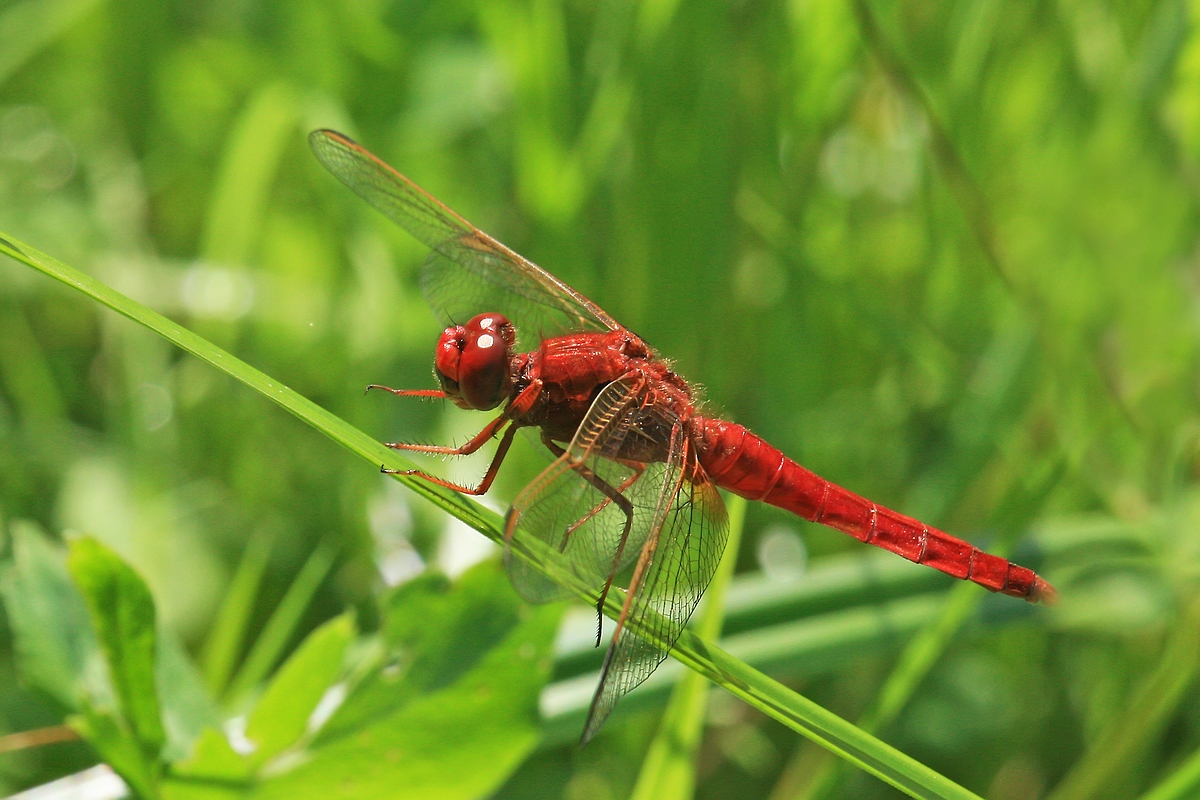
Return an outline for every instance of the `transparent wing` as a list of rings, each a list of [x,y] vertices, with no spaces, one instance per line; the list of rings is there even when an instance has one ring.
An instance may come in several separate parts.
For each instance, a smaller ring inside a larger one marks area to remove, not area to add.
[[[650,676],[668,654],[711,581],[723,553],[728,536],[728,518],[719,493],[702,471],[676,470],[672,491],[664,495],[664,505],[645,541],[618,627],[602,668],[600,682],[593,699],[581,741],[585,744],[595,735],[619,699]],[[689,446],[679,427],[676,445],[683,452]],[[685,452],[681,460],[686,464],[689,459]]]
[[[650,424],[652,411],[640,408],[641,385],[625,379],[610,383],[596,398],[566,450],[513,500],[509,522],[517,528],[516,539],[505,554],[511,581],[523,597],[532,602],[545,602],[565,598],[570,592],[538,572],[513,552],[513,546],[528,547],[530,539],[545,546],[584,585],[598,593],[611,576],[636,559],[658,512],[663,491],[674,484],[679,470],[676,464],[635,461],[624,457],[628,442],[636,438],[639,450],[647,450],[646,437],[663,437],[661,451],[667,453],[670,428]]]
[[[581,330],[614,330],[621,327],[603,310],[563,282],[478,229],[354,141],[335,131],[319,130],[309,135],[310,144],[319,161],[348,187],[435,252],[426,263],[421,276],[422,293],[444,322],[462,322],[478,313],[497,312],[507,315],[524,337],[554,335]]]

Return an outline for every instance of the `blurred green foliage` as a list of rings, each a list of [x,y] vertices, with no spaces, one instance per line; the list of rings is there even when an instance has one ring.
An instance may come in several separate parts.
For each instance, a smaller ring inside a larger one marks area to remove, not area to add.
[[[483,421],[455,409],[359,393],[367,383],[426,388],[437,326],[415,287],[423,249],[322,173],[303,141],[311,127],[344,129],[480,226],[574,285],[671,356],[712,402],[822,474],[881,502],[978,541],[1032,531],[1017,556],[1044,564],[1065,598],[1053,614],[1022,615],[1011,600],[987,597],[957,624],[882,737],[980,794],[999,799],[1136,796],[1170,775],[1200,748],[1200,712],[1194,632],[1200,533],[1197,301],[1200,288],[1200,5],[1182,0],[1000,4],[998,0],[696,4],[533,0],[189,3],[16,0],[0,5],[0,226],[185,324],[382,440],[460,441]],[[75,677],[99,646],[76,624],[18,654],[9,633],[56,614],[18,603],[33,569],[77,624],[89,614],[36,529],[100,541],[146,578],[161,628],[185,644],[229,713],[245,713],[275,667],[310,652],[304,635],[351,607],[361,628],[386,639],[390,617],[384,587],[435,563],[451,573],[484,552],[479,540],[244,388],[146,332],[7,259],[0,267],[0,512],[5,608],[0,636],[0,734],[57,724],[81,702]],[[809,797],[822,760],[779,726],[714,693],[697,776],[697,797]],[[510,777],[445,767],[466,786],[504,785],[499,797],[628,797],[657,718],[650,705],[617,718],[582,752],[551,738]],[[871,707],[899,652],[892,643],[786,671],[813,698],[852,719]],[[747,574],[787,526],[802,532],[818,577],[825,555],[860,548],[837,534],[751,507],[739,566]],[[0,753],[0,792],[39,783],[95,763],[96,754],[79,743]],[[797,614],[814,623],[918,602],[937,582],[867,597],[832,590]],[[431,719],[456,684],[432,682],[401,698],[386,720]],[[460,667],[499,652],[514,616],[465,632]],[[493,492],[502,504],[543,461],[528,448],[514,455]],[[835,797],[891,797],[896,792],[862,775],[845,775],[822,790]],[[764,626],[793,584],[783,577],[757,615]],[[95,724],[129,725],[110,696]],[[483,471],[475,462],[433,466],[463,480]],[[783,623],[759,632],[758,653],[782,642]],[[150,740],[133,738],[123,757],[141,759]],[[939,604],[913,624],[937,630]],[[522,615],[511,596],[495,613]],[[271,732],[288,748],[295,728]]]

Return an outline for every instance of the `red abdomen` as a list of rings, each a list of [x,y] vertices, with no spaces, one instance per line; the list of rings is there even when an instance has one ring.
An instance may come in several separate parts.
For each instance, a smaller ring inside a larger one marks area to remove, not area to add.
[[[805,519],[832,527],[867,543],[882,547],[917,563],[931,566],[957,578],[970,580],[990,590],[1027,599],[1031,602],[1054,600],[1055,590],[1033,571],[977,549],[969,543],[876,504],[813,473],[737,423],[695,416],[692,425],[700,463],[718,486],[752,500],[765,502],[794,513]]]

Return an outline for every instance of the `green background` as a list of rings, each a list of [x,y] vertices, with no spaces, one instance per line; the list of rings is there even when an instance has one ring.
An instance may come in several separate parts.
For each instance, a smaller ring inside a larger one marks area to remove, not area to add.
[[[1200,373],[1200,4],[1180,2],[869,2],[710,3],[495,0],[436,2],[19,0],[0,4],[0,227],[179,321],[382,440],[463,442],[486,418],[437,404],[361,393],[367,383],[427,389],[438,326],[416,289],[423,249],[322,171],[304,142],[313,127],[343,129],[478,225],[576,287],[651,342],[702,388],[712,411],[738,419],[817,472],[879,502],[981,543],[1019,537],[1019,561],[1043,568],[1065,598],[1055,611],[1030,613],[1015,599],[984,597],[882,738],[980,794],[998,800],[1062,796],[1135,797],[1169,774],[1200,745],[1199,653],[1185,641],[1200,573]],[[288,641],[350,607],[370,631],[383,581],[433,563],[449,569],[482,547],[464,530],[228,377],[14,261],[0,262],[0,526],[29,520],[51,534],[90,533],[122,555],[150,584],[161,620],[204,663],[215,619],[249,539],[271,542],[264,578],[249,606],[252,640],[319,544],[334,558]],[[789,775],[814,773],[822,761],[790,731],[715,695],[699,763],[697,797],[798,797]],[[658,718],[653,708],[615,718],[587,750],[549,742],[500,789],[500,797],[626,798]],[[895,644],[789,677],[807,695],[852,720],[869,707],[901,648]],[[760,543],[802,535],[815,570],[825,556],[868,550],[835,533],[752,506],[738,564],[744,575],[760,569]],[[10,635],[0,621],[0,734],[62,722],[57,701],[17,681]],[[0,755],[0,791],[15,791],[94,763],[86,745],[62,744]],[[500,508],[544,461],[523,444],[491,492]],[[896,797],[880,782],[855,774],[834,788],[834,797]],[[483,472],[485,460],[430,468],[466,481]],[[1096,793],[1077,788],[1103,774]]]

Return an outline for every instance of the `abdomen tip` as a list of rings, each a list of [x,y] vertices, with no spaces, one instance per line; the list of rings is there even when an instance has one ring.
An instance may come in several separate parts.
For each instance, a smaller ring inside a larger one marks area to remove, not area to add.
[[[1026,599],[1030,602],[1035,603],[1040,603],[1047,606],[1052,606],[1058,603],[1058,594],[1054,587],[1040,577],[1036,577],[1031,587]]]

